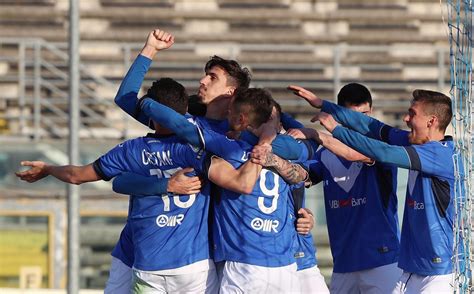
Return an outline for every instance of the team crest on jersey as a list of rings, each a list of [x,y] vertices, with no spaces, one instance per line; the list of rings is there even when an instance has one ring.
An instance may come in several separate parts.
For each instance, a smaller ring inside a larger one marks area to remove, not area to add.
[[[321,160],[324,165],[329,172],[331,176],[336,184],[347,193],[351,190],[354,185],[357,178],[361,172],[363,167],[363,164],[359,162],[352,162],[347,169],[338,157],[328,150],[324,150],[321,154]]]
[[[277,227],[278,229],[279,222],[278,220],[264,219],[266,220],[259,218],[255,218],[251,221],[251,225],[254,230],[268,232],[272,232],[278,233]]]
[[[166,215],[162,214],[164,215],[159,215],[156,219],[156,224],[160,227],[166,227],[164,226],[170,227],[174,227],[178,225],[181,225],[184,218],[184,214],[172,215],[170,216]]]

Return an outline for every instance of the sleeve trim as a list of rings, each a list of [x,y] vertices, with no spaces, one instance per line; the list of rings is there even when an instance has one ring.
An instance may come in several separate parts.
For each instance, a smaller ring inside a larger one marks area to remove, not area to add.
[[[102,180],[107,181],[109,181],[113,178],[108,176],[103,172],[103,171],[101,162],[99,157],[93,164],[92,163],[93,168],[97,174]]]
[[[410,163],[410,169],[417,170],[421,171],[421,162],[419,156],[417,152],[413,146],[405,146],[402,148],[404,148],[408,155]]]

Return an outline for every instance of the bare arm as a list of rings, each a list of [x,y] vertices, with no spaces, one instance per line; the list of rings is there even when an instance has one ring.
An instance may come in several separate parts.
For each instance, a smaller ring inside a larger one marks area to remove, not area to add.
[[[101,179],[94,169],[92,164],[87,165],[83,166],[75,166],[71,165],[59,166],[49,165],[44,162],[40,161],[22,161],[21,164],[23,166],[29,166],[31,169],[21,172],[15,173],[20,179],[31,183],[40,180],[45,177],[50,175],[64,182],[78,185],[87,182],[97,181]]]
[[[331,151],[338,156],[343,158],[349,161],[358,161],[363,162],[367,164],[371,164],[375,162],[366,156],[360,153],[339,141],[329,134],[321,132],[311,128],[303,128],[299,129],[290,129],[287,133],[291,136],[297,139],[310,139],[314,140]]]
[[[307,180],[308,174],[306,170],[298,164],[295,164],[281,158],[271,152],[271,147],[267,144],[255,146],[251,154],[251,160],[255,163],[261,165],[265,167],[274,168],[279,175],[287,182],[291,184],[295,184]]]
[[[321,139],[322,145],[331,151],[335,154],[349,161],[358,161],[363,162],[367,164],[373,164],[375,161],[366,156],[351,148],[344,144],[340,141],[336,139],[331,135],[323,133],[319,133]]]
[[[223,188],[241,194],[250,194],[259,176],[262,166],[254,163],[249,160],[238,169],[236,169],[229,163],[223,159],[214,156],[211,160],[211,166],[208,172],[208,176],[211,181]]]

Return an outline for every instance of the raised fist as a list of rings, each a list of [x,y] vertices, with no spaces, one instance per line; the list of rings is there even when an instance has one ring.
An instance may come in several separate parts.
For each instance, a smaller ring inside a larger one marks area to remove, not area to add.
[[[145,47],[151,47],[157,51],[167,49],[173,45],[174,41],[174,36],[171,34],[165,31],[157,29],[156,29],[149,33],[147,40],[145,44]]]

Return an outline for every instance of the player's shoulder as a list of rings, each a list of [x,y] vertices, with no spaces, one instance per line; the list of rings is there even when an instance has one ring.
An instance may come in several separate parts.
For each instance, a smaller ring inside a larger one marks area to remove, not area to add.
[[[451,156],[451,154],[454,149],[454,143],[452,137],[448,136],[446,136],[443,140],[439,141],[430,141],[423,144],[415,145],[410,145],[416,150],[419,152],[432,152],[438,154],[443,157],[447,156]]]

